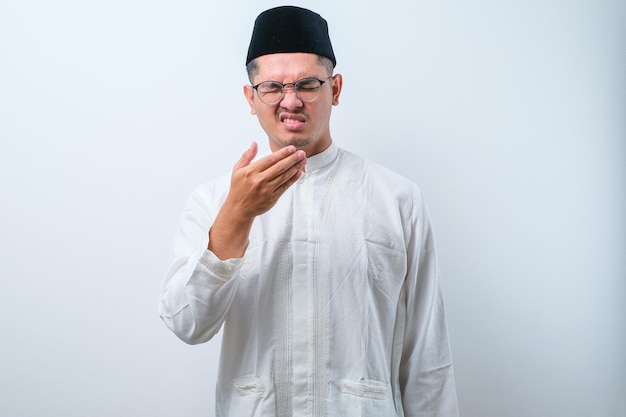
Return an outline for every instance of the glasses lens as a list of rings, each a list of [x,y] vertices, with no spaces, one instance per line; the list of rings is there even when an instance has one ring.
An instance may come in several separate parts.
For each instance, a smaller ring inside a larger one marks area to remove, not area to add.
[[[284,93],[284,88],[287,87],[293,86],[296,94],[299,99],[305,102],[309,102],[313,101],[319,97],[321,91],[322,81],[315,78],[306,78],[298,81],[294,84],[289,83],[284,85],[278,82],[272,81],[268,81],[258,84],[256,88],[260,99],[265,103],[271,105],[275,104],[282,100]]]
[[[264,103],[270,104],[274,104],[278,102],[282,98],[282,94],[283,88],[282,84],[275,82],[269,81],[258,84],[257,90],[260,98]]]
[[[295,85],[295,89],[298,96],[302,101],[312,101],[316,99],[319,95],[321,90],[321,84],[318,79],[310,78],[299,80]]]

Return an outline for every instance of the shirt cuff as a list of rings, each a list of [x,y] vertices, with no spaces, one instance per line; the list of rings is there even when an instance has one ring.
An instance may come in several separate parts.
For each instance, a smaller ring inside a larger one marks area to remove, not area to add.
[[[223,280],[229,280],[237,274],[241,268],[244,262],[244,257],[240,258],[233,258],[225,260],[221,260],[210,250],[206,249],[202,254],[199,260],[199,266],[205,268],[212,273],[212,275]]]

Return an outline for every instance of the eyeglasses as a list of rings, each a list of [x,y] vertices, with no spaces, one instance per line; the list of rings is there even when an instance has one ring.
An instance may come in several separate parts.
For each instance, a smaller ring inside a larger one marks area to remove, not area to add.
[[[266,104],[273,105],[279,102],[284,98],[285,92],[285,87],[292,85],[297,98],[304,102],[311,102],[317,99],[321,92],[321,86],[329,79],[333,77],[330,76],[324,80],[322,80],[315,78],[304,78],[292,83],[285,83],[285,84],[275,81],[265,81],[251,87],[256,90],[261,101]]]

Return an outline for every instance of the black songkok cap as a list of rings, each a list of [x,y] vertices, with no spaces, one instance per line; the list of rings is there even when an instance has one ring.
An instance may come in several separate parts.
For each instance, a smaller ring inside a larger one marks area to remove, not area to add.
[[[317,54],[329,58],[335,67],[336,62],[329,36],[327,22],[319,14],[303,8],[292,6],[281,6],[264,11],[256,19],[245,65],[259,56],[276,53],[288,53],[301,52]]]

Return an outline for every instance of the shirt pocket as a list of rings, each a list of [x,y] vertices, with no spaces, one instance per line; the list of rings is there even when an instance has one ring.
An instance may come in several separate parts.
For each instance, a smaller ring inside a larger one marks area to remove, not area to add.
[[[265,385],[260,377],[254,376],[242,376],[233,381],[228,415],[235,417],[252,417],[256,415],[259,406],[265,395]]]
[[[358,382],[350,381],[342,381],[341,386],[341,393],[344,395],[366,399],[377,400],[385,400],[387,393],[387,387],[385,383],[374,381],[363,380]]]
[[[378,289],[382,294],[395,299],[404,281],[407,269],[407,263],[406,252],[392,248],[370,241],[366,241],[367,263],[367,273],[370,284]]]
[[[386,383],[378,381],[365,379],[358,380],[341,380],[332,385],[336,391],[330,395],[335,399],[331,399],[331,409],[328,415],[346,417],[384,417],[397,415],[390,387]]]

